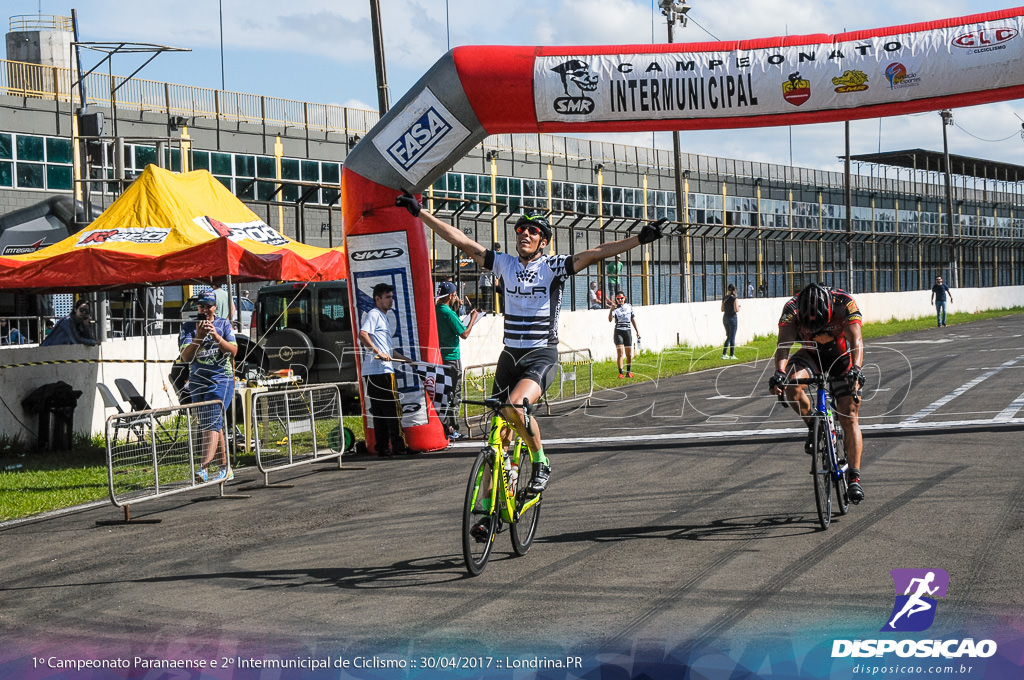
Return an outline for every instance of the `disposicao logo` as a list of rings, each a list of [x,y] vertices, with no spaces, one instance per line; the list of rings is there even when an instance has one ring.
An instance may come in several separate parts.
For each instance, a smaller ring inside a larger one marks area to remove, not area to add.
[[[926,630],[934,623],[937,607],[937,599],[946,597],[949,584],[949,575],[945,570],[934,568],[921,569],[894,569],[890,571],[896,593],[893,608],[880,632],[918,632]],[[971,638],[959,639],[880,639],[834,640],[831,652],[833,658],[852,657],[856,658],[881,657],[893,653],[902,658],[989,658],[997,652],[997,642],[988,639],[975,641]]]
[[[919,632],[928,629],[934,621],[938,598],[946,598],[950,575],[943,569],[894,569],[890,571],[896,591],[896,597],[892,612],[886,625],[882,627],[881,631]]]

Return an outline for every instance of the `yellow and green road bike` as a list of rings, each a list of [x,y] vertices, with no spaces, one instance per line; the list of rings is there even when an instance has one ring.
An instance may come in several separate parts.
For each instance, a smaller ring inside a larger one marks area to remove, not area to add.
[[[478,454],[473,464],[466,491],[462,522],[462,545],[466,568],[474,576],[482,572],[490,556],[496,535],[508,524],[515,554],[521,556],[528,552],[535,538],[540,514],[541,495],[526,491],[534,470],[528,447],[521,437],[515,435],[511,425],[501,414],[502,409],[515,406],[496,399],[486,399],[482,401],[464,401],[464,403],[486,406],[491,412],[491,424],[487,444]],[[527,431],[532,433],[530,426],[530,413],[532,407],[525,398],[522,405]],[[506,441],[511,433],[511,442],[506,450]]]

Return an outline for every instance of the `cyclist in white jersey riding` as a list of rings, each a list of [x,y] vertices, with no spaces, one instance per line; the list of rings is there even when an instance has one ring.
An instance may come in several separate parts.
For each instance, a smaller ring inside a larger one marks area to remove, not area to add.
[[[419,217],[427,227],[470,257],[479,266],[490,270],[504,282],[504,348],[497,363],[492,396],[508,403],[521,404],[524,398],[532,404],[537,402],[554,379],[553,367],[557,364],[558,319],[565,280],[599,261],[660,238],[665,219],[645,225],[637,235],[600,245],[573,255],[545,255],[543,251],[551,240],[552,230],[546,218],[538,215],[523,214],[515,224],[517,256],[488,250],[458,229],[424,210],[413,195],[406,193],[396,199],[396,205],[406,208],[414,217]],[[532,422],[532,432],[527,432],[520,409],[506,408],[503,414],[529,446],[534,466],[528,491],[538,494],[548,486],[550,466],[536,421]]]

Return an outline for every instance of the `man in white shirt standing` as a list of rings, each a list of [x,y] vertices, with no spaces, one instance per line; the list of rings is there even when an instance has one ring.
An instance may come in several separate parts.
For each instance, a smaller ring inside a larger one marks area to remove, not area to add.
[[[374,307],[366,313],[360,326],[359,339],[364,348],[361,370],[369,412],[372,416],[375,444],[375,455],[388,456],[410,453],[404,439],[401,422],[402,410],[394,379],[393,357],[405,361],[409,359],[393,349],[391,330],[385,313],[394,305],[394,287],[386,283],[380,283],[373,287]]]

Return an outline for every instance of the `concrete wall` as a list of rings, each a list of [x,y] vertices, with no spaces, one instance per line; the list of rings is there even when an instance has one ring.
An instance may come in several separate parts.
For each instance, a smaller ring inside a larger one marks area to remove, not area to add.
[[[73,428],[75,432],[103,433],[106,417],[117,411],[105,408],[95,384],[103,382],[119,398],[114,382],[118,378],[129,378],[155,408],[171,405],[173,393],[167,381],[167,393],[163,388],[172,362],[177,355],[176,336],[159,336],[148,338],[148,348],[144,348],[143,338],[112,339],[95,347],[76,345],[41,347],[35,345],[0,348],[0,394],[7,408],[0,408],[0,430],[8,437],[20,437],[23,441],[32,442],[36,441],[38,421],[36,416],[25,414],[21,401],[37,387],[62,380],[82,392],[75,413]],[[147,377],[145,389],[143,385],[143,364],[131,360],[141,360],[145,353],[150,361],[165,361],[147,364]],[[43,365],[21,365],[28,362],[57,362]],[[123,404],[124,411],[130,410],[127,404]]]
[[[678,345],[699,346],[721,346],[725,337],[719,301],[708,302],[635,307],[636,320],[644,350],[660,350]],[[590,349],[595,360],[615,358],[615,350],[612,339],[613,324],[608,321],[608,311],[583,310],[574,312],[562,312],[560,319],[560,349]],[[896,293],[855,294],[855,298],[868,322],[878,322],[896,319],[911,319],[933,315],[935,309],[930,303],[930,290]],[[758,335],[775,335],[782,307],[788,298],[741,298],[737,346],[748,342]],[[1024,286],[1011,287],[962,289],[953,290],[954,303],[948,305],[948,312],[966,311],[971,312],[1024,305]],[[502,343],[502,317],[490,315],[480,320],[468,339],[462,342],[463,365],[495,363]]]
[[[34,346],[0,348],[0,394],[7,408],[0,408],[0,431],[9,436],[20,436],[24,441],[35,442],[37,417],[26,415],[20,401],[35,388],[61,379],[83,393],[75,413],[74,431],[102,433],[106,417],[115,411],[105,408],[95,385],[101,381],[117,395],[114,379],[129,378],[155,408],[171,405],[174,396],[166,376],[177,353],[176,336],[149,337],[148,359],[147,381],[144,386],[142,364],[125,360],[142,360],[144,349],[143,338],[112,339],[97,347],[73,346],[42,347]],[[694,347],[719,345],[724,339],[719,301],[698,303],[636,307],[636,316],[644,350],[659,350],[683,344]],[[583,310],[563,313],[560,318],[560,349],[590,349],[596,361],[615,357],[608,311]],[[868,322],[919,318],[933,315],[929,290],[898,293],[859,294],[855,296]],[[740,299],[738,346],[750,341],[756,335],[771,335],[776,332],[778,317],[786,298]],[[495,363],[502,344],[502,316],[489,315],[481,319],[461,348],[464,366]],[[976,311],[1024,305],[1024,286],[992,288],[954,290],[949,311]],[[48,361],[69,361],[64,363],[22,366],[18,364]]]

